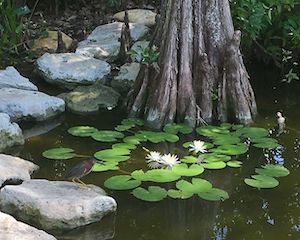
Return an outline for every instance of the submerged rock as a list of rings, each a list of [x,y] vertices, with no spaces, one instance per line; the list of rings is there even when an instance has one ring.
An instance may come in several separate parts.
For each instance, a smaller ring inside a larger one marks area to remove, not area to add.
[[[0,91],[0,111],[8,114],[13,121],[27,120],[31,120],[42,121],[53,117],[65,111],[65,104],[63,100],[56,97],[53,97],[43,93],[35,91],[30,91],[18,89],[10,88],[2,88]]]
[[[0,70],[0,88],[13,88],[27,90],[37,91],[38,89],[34,84],[29,81],[29,79],[22,76],[19,73],[14,67],[10,66],[4,70]]]
[[[57,96],[65,100],[67,108],[74,112],[81,113],[88,113],[95,112],[102,108],[105,109],[111,109],[116,107],[118,103],[119,96],[121,95],[111,88],[98,83],[90,86],[84,86],[78,87],[69,93],[64,93]]]
[[[104,216],[116,210],[117,205],[114,199],[106,195],[104,191],[99,187],[93,185],[83,186],[69,182],[41,180],[36,179],[23,182],[21,185],[13,186],[6,186],[0,190],[0,206],[2,210],[15,216],[25,222],[29,222],[42,229],[54,231],[71,229],[86,225],[91,223],[100,221]]]
[[[20,239],[25,240],[35,240],[33,239],[42,240],[54,240],[57,239],[53,236],[41,230],[39,230],[31,226],[17,220],[11,216],[7,214],[0,212],[0,239],[7,240],[16,240]]]
[[[138,23],[143,24],[150,27],[155,25],[155,23],[156,13],[150,10],[142,9],[132,9],[127,11],[128,13],[128,18],[130,23]],[[121,11],[121,12],[116,13],[113,17],[115,20],[124,22],[125,11]]]
[[[10,147],[24,144],[24,139],[22,133],[22,131],[17,123],[11,123],[9,115],[5,113],[0,113],[0,152]]]
[[[23,181],[28,180],[30,179],[30,175],[35,171],[39,169],[39,167],[33,163],[29,161],[27,161],[18,157],[10,156],[11,155],[0,154],[0,187],[4,184],[19,184]]]
[[[127,92],[132,88],[137,77],[140,69],[140,63],[128,63],[121,66],[119,74],[111,81],[111,86],[116,89],[120,92]]]
[[[96,81],[100,81],[104,83],[106,82],[105,76],[109,74],[111,70],[111,68],[109,64],[103,61],[89,57],[73,53],[69,53],[53,54],[45,53],[42,57],[37,60],[37,68],[41,76],[48,82],[54,84],[59,85],[66,88],[72,89],[79,85],[89,85],[95,83]]]
[[[142,53],[144,49],[146,49],[149,45],[150,42],[148,41],[139,41],[135,43],[134,43],[130,50],[131,50],[131,52],[130,59],[131,57],[132,61],[137,62],[141,62],[143,57],[142,58]]]
[[[120,44],[119,39],[121,36],[121,32],[123,23],[119,22],[112,23],[99,26],[89,35],[87,39],[79,43],[77,48],[76,53],[91,57],[93,57],[104,60],[108,61],[112,61],[116,59],[119,53],[120,48]],[[142,24],[130,24],[131,38],[132,36],[133,41],[137,41],[144,36],[149,32],[149,28]]]

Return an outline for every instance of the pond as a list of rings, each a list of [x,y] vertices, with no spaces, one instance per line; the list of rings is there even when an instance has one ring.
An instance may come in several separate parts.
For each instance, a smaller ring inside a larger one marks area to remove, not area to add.
[[[87,239],[142,240],[205,240],[209,239],[222,240],[238,239],[253,240],[289,239],[293,240],[300,239],[300,139],[300,102],[299,86],[295,85],[284,86],[280,84],[277,73],[272,69],[264,69],[258,66],[250,67],[250,74],[255,83],[254,88],[256,92],[259,111],[255,126],[271,128],[276,125],[276,111],[282,110],[287,118],[287,132],[277,138],[282,147],[272,151],[265,151],[261,149],[251,148],[247,154],[237,158],[244,163],[241,168],[227,168],[220,170],[209,170],[200,176],[209,180],[214,186],[226,190],[230,197],[225,201],[211,202],[195,197],[185,200],[175,200],[167,198],[159,202],[152,203],[138,200],[128,191],[113,191],[106,189],[107,193],[116,199],[118,206],[116,214],[104,218],[101,222],[77,229],[59,236],[58,239]],[[47,133],[27,139],[25,145],[21,151],[21,157],[31,160],[40,166],[40,171],[35,174],[34,178],[44,178],[52,180],[62,180],[66,170],[82,160],[82,158],[60,161],[48,160],[41,156],[42,152],[50,148],[59,147],[70,147],[80,154],[91,156],[96,152],[102,149],[109,148],[112,144],[97,142],[90,138],[76,138],[66,132],[71,127],[81,125],[88,125],[103,130],[110,130],[120,123],[126,116],[122,110],[117,109],[110,111],[102,111],[98,113],[85,116],[67,113],[63,117],[62,124]],[[273,189],[259,190],[246,185],[244,179],[254,174],[255,168],[267,163],[275,163],[282,164],[291,171],[289,176],[279,179],[280,185]],[[140,148],[134,151],[131,159],[122,164],[122,169],[130,172],[136,169],[145,168],[145,151]],[[109,177],[117,174],[113,171],[108,172],[92,173],[82,179],[86,183],[91,183],[104,188],[104,181]],[[147,145],[148,148],[169,152],[176,151],[181,148],[181,143],[165,143]],[[23,74],[28,75],[45,91],[55,94],[59,91],[52,87],[39,84],[41,80],[31,74],[30,68],[23,68]]]

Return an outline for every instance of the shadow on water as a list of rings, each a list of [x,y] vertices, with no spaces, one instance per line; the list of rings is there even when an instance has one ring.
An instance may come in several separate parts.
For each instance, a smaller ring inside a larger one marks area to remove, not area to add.
[[[299,140],[300,132],[300,103],[299,84],[293,83],[288,85],[278,82],[279,75],[272,69],[267,69],[257,66],[250,66],[250,74],[253,79],[259,110],[255,125],[270,128],[276,125],[276,111],[282,110],[287,120],[288,132],[278,138],[283,147],[272,151],[266,151],[253,149],[245,156],[240,157],[244,163],[242,168],[207,171],[200,177],[210,180],[214,186],[226,190],[231,197],[224,202],[208,202],[195,197],[188,200],[178,200],[166,199],[157,203],[149,203],[141,201],[132,196],[129,191],[108,191],[108,194],[114,197],[118,203],[118,209],[116,214],[104,218],[101,222],[77,229],[59,236],[58,239],[83,239],[146,240],[205,240],[209,239],[222,240],[229,240],[234,239],[243,240],[300,239],[300,186],[299,182],[300,168],[300,144]],[[57,123],[51,122],[51,126],[37,127],[33,130],[25,130],[27,137],[25,145],[21,150],[21,156],[34,162],[42,168],[36,173],[35,178],[45,178],[53,180],[62,180],[65,170],[82,160],[80,158],[64,161],[54,161],[43,158],[40,154],[47,149],[55,147],[71,147],[79,154],[91,156],[94,152],[110,147],[110,144],[97,142],[87,138],[77,138],[69,135],[66,129],[78,125],[88,125],[103,129],[111,129],[115,126],[125,117],[125,113],[117,109],[112,111],[102,111],[96,114],[83,116],[67,113],[63,116],[64,120]],[[261,190],[253,189],[244,184],[244,178],[253,175],[256,167],[267,162],[283,164],[292,172],[289,176],[279,179],[280,184],[276,189]],[[128,172],[138,168],[145,168],[145,152],[140,149],[134,151],[132,158],[120,166]],[[83,179],[87,183],[91,183],[103,187],[104,180],[113,175],[112,171],[103,173],[92,173]],[[181,152],[181,143],[175,144],[160,144],[156,146],[162,151]],[[50,89],[47,85],[42,85],[42,90]],[[42,80],[34,77],[36,83]],[[50,132],[45,133],[40,129],[45,129]],[[30,72],[27,69],[27,77]]]

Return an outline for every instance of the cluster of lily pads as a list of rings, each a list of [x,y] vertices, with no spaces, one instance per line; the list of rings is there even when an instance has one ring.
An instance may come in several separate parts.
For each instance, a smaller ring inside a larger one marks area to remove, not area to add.
[[[206,170],[222,169],[226,167],[238,168],[242,166],[243,162],[235,160],[235,156],[247,153],[250,146],[266,149],[271,149],[280,146],[276,139],[269,137],[269,133],[266,129],[254,127],[245,127],[242,125],[235,125],[226,123],[219,126],[203,126],[195,129],[200,138],[183,144],[183,148],[189,149],[186,155],[180,157],[174,154],[168,153],[164,154],[156,151],[151,151],[144,147],[147,142],[155,143],[168,142],[174,143],[180,140],[179,136],[185,134],[191,134],[194,130],[190,127],[183,124],[167,124],[160,133],[141,129],[145,123],[139,119],[129,118],[122,121],[113,131],[101,130],[88,126],[78,126],[70,128],[67,132],[76,137],[90,137],[96,141],[113,143],[111,148],[98,151],[93,156],[102,163],[96,163],[91,171],[98,172],[119,170],[123,162],[130,159],[132,151],[141,146],[145,151],[145,163],[147,163],[149,168],[145,169],[138,169],[125,175],[123,170],[121,175],[116,175],[109,178],[104,182],[104,186],[113,190],[132,190],[132,194],[139,199],[146,201],[159,201],[167,197],[178,199],[186,199],[196,195],[203,199],[215,201],[229,199],[228,193],[222,189],[216,188],[208,181],[198,177]],[[245,183],[250,186],[257,188],[270,188],[275,187],[280,183],[273,177],[279,177],[288,175],[289,171],[283,166],[269,164],[255,170],[257,174],[252,176],[252,179],[245,179]],[[50,159],[69,159],[81,155],[76,154],[74,150],[69,148],[55,148],[43,152],[43,156]],[[164,188],[162,183],[176,182],[173,188]],[[156,184],[147,188],[140,187],[145,182],[151,182]]]

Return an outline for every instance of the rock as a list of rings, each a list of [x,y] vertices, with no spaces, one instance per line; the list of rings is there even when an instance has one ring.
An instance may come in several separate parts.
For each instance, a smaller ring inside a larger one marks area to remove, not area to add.
[[[27,161],[18,157],[10,156],[11,155],[0,154],[0,187],[8,183],[11,184],[19,184],[23,181],[28,180],[30,180],[30,175],[35,171],[39,169],[39,167],[33,163],[29,161]]]
[[[132,9],[127,11],[128,13],[128,18],[130,23],[138,23],[143,24],[149,27],[154,26],[155,24],[156,13],[150,10],[142,9]],[[115,14],[113,17],[116,21],[120,21],[122,22],[124,21],[125,11],[123,11]]]
[[[119,74],[111,81],[111,86],[116,89],[120,92],[127,92],[132,88],[137,77],[140,69],[140,63],[128,63],[121,66]]]
[[[48,35],[47,37],[41,37],[35,40],[34,41],[33,46],[31,49],[31,50],[36,51],[47,51],[53,53],[57,50],[57,31],[47,31]],[[71,46],[73,42],[73,39],[64,33],[62,31],[62,39],[66,47],[66,50],[70,49]]]
[[[2,187],[0,194],[0,206],[2,210],[17,217],[19,219],[25,222],[29,222],[42,229],[52,231],[72,229],[92,223],[100,221],[104,216],[116,210],[117,205],[114,199],[106,195],[104,191],[99,187],[92,185],[83,186],[69,182],[61,181],[52,181],[35,179],[23,182],[21,185],[13,186],[13,185]]]
[[[98,81],[102,81],[104,84],[106,80],[105,76],[109,74],[111,70],[111,68],[109,64],[103,61],[89,57],[73,53],[69,53],[53,54],[45,53],[42,57],[37,60],[37,68],[40,74],[47,82],[71,89],[73,89],[79,85],[90,85]]]
[[[116,59],[119,53],[120,48],[120,44],[119,39],[121,36],[121,32],[123,23],[119,22],[112,23],[99,26],[89,35],[87,39],[79,43],[77,48],[76,53],[91,57],[94,57],[99,59],[108,61],[110,62]],[[149,28],[142,24],[130,24],[131,34],[133,41],[137,41],[144,36],[149,32]]]
[[[134,43],[130,50],[131,52],[130,59],[131,57],[132,61],[137,62],[141,62],[142,60],[142,54],[143,50],[147,48],[149,45],[149,41],[139,41],[135,43]]]
[[[0,112],[7,113],[10,117],[12,121],[29,120],[43,121],[53,117],[65,111],[65,104],[63,100],[56,97],[53,97],[40,92],[34,91],[30,91],[18,89],[10,88],[2,88],[0,91]]]
[[[29,79],[22,76],[19,73],[14,67],[10,66],[4,70],[0,70],[0,88],[15,88],[19,89],[28,90],[37,91],[38,89],[35,85],[30,82]]]
[[[86,113],[95,112],[102,108],[107,109],[111,109],[117,106],[118,100],[121,95],[111,88],[103,85],[99,83],[89,86],[82,87],[78,87],[70,93],[64,93],[57,96],[65,100],[67,108],[74,112],[81,113]]]
[[[16,219],[9,215],[4,213],[0,212],[0,239],[7,240],[16,240],[20,239],[25,240],[31,240],[35,239],[42,240],[54,240],[57,239],[53,236],[41,230],[39,230],[22,222],[17,221]]]
[[[22,130],[20,129],[19,125],[15,123],[11,123],[9,115],[5,113],[0,113],[0,152],[10,147],[18,145],[23,145],[24,143],[24,138],[22,134]]]

